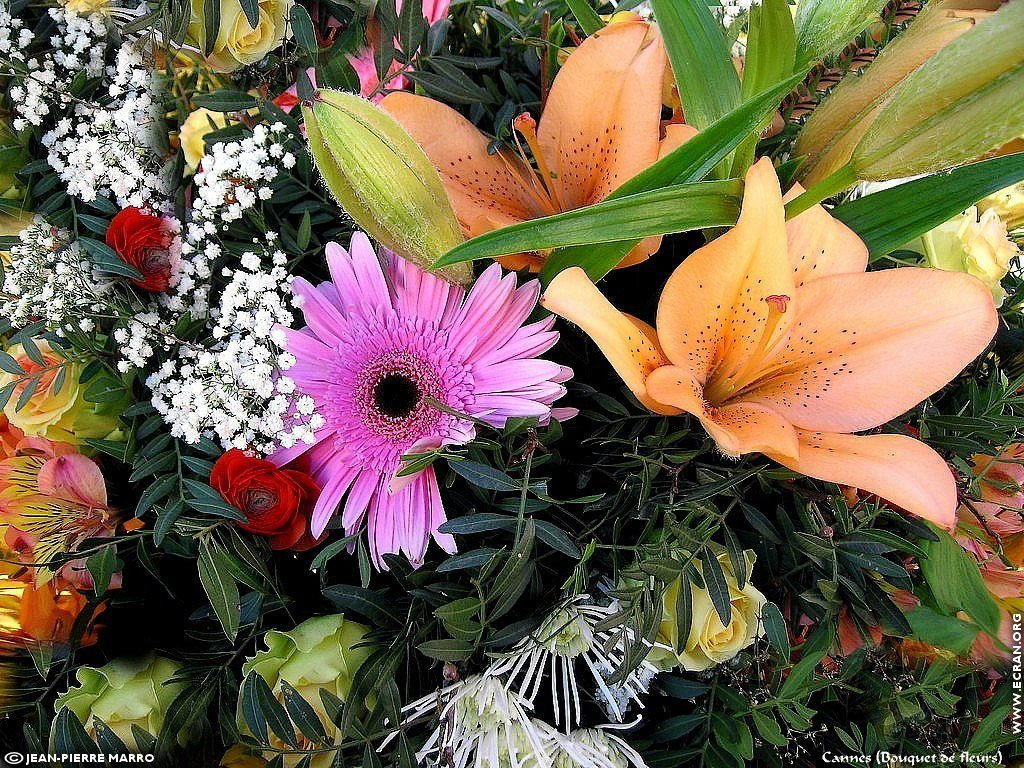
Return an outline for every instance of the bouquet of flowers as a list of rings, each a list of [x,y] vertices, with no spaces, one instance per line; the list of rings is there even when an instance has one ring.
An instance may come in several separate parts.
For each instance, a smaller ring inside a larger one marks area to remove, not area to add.
[[[1021,713],[1024,511],[1024,0],[650,0],[541,0],[6,0],[0,10],[0,735],[8,763],[150,762],[172,766],[570,768],[1024,764]]]

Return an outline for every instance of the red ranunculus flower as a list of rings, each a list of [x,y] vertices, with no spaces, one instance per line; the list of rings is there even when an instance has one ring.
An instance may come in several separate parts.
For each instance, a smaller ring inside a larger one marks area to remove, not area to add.
[[[273,549],[305,549],[317,543],[309,534],[309,523],[312,510],[321,489],[310,476],[298,470],[279,468],[268,461],[250,456],[238,449],[231,449],[219,458],[212,470],[210,484],[229,503],[241,510],[247,516],[247,523],[238,523],[242,529],[268,537]]]
[[[168,289],[174,269],[175,256],[172,252],[174,234],[170,222],[163,217],[129,206],[116,214],[110,224],[106,234],[106,242],[124,262],[138,270],[143,275],[142,279],[133,279],[134,283],[144,290],[152,292],[163,292]]]

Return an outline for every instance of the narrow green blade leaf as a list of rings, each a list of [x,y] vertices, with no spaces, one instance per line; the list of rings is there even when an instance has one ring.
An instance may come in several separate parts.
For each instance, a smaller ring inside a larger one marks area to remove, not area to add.
[[[251,29],[255,30],[259,24],[259,4],[258,0],[239,0],[241,6],[247,21]]]
[[[729,627],[732,615],[732,607],[728,585],[721,565],[714,552],[704,548],[700,553],[701,573],[705,581],[708,594],[723,626]]]
[[[589,0],[566,0],[566,2],[583,31],[588,35],[592,34],[603,27],[604,23],[598,14],[591,5]]]
[[[751,6],[746,53],[744,64],[741,93],[745,100],[775,85],[794,72],[796,40],[793,18],[787,0],[763,0],[762,4]]]
[[[856,232],[867,245],[872,258],[878,258],[902,246],[946,221],[988,195],[1024,179],[1024,153],[1016,153],[962,166],[951,171],[914,180],[835,207],[830,213]]]
[[[741,91],[744,100],[775,85],[793,73],[795,61],[796,38],[793,18],[787,0],[763,0],[762,4],[751,7]],[[731,175],[739,177],[743,175],[753,162],[761,131],[769,125],[771,120],[771,115],[759,126],[761,130],[752,133],[737,150],[733,160]]]
[[[223,549],[215,542],[208,538],[200,544],[198,564],[198,572],[201,583],[209,599],[215,614],[227,638],[233,641],[238,632],[240,621],[240,599],[237,585],[228,570]]]
[[[704,129],[734,109],[740,102],[740,83],[722,27],[704,0],[652,0],[652,7],[662,33],[678,87],[681,102],[688,123],[699,129]]]
[[[731,224],[736,221],[742,184],[738,179],[721,182],[700,182],[693,184],[677,185],[621,198],[610,199],[598,204],[556,215],[514,225],[479,236],[451,250],[433,265],[435,269],[464,261],[560,247],[619,241],[624,238],[639,239],[649,236]]]

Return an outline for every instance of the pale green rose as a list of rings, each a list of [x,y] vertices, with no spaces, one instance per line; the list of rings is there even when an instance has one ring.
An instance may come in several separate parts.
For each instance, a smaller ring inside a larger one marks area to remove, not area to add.
[[[1012,259],[1019,255],[1019,248],[1008,238],[1006,226],[995,210],[990,209],[979,215],[978,207],[971,207],[962,214],[933,229],[911,244],[910,248],[923,254],[929,266],[948,271],[964,272],[978,278],[990,289],[996,306],[1001,305],[1007,295],[1001,284],[1009,269]]]
[[[267,648],[247,660],[243,666],[243,676],[255,671],[265,680],[279,701],[284,702],[282,682],[290,684],[317,713],[330,740],[335,743],[340,734],[328,715],[320,694],[322,688],[346,702],[356,672],[374,650],[364,642],[368,627],[345,618],[342,613],[308,619],[289,632],[270,630],[263,637]],[[309,768],[324,768],[331,765],[335,753],[323,752],[313,758]],[[236,718],[240,732],[250,733],[243,715],[240,699]],[[284,766],[290,768],[300,763],[301,755],[285,755]],[[296,729],[300,746],[311,747],[309,741]],[[288,748],[270,732],[274,747]],[[267,752],[264,757],[271,759],[275,754]]]
[[[663,613],[656,640],[658,644],[666,647],[654,647],[647,659],[664,671],[678,667],[688,671],[702,671],[733,658],[764,632],[760,619],[762,609],[768,600],[750,583],[755,557],[749,550],[744,553],[748,571],[744,586],[741,590],[730,559],[724,551],[717,556],[726,579],[732,608],[729,625],[723,624],[707,590],[696,586],[687,579],[685,587],[691,590],[692,613],[690,631],[685,643],[680,647],[676,609],[677,596],[683,585],[683,577],[678,577],[670,585],[663,598]],[[698,559],[695,566],[701,571],[701,565]]]
[[[100,668],[82,667],[77,670],[78,687],[72,687],[57,698],[55,708],[57,712],[66,707],[81,721],[89,735],[95,738],[97,718],[104,722],[130,750],[137,752],[139,748],[132,730],[133,724],[156,737],[160,732],[168,706],[182,689],[181,683],[167,683],[182,666],[178,663],[152,653],[137,659],[116,659]]]
[[[258,20],[255,28],[251,25],[243,10],[240,0],[219,0],[220,20],[217,37],[206,60],[209,65],[219,72],[231,72],[241,67],[257,63],[273,50],[280,46],[292,33],[288,20],[293,0],[258,0],[257,7]],[[204,0],[191,0],[192,17],[188,30],[190,39],[203,51],[204,47],[206,23]]]

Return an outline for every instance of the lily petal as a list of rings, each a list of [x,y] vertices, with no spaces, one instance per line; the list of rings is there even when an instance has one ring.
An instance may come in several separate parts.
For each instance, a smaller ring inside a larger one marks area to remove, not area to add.
[[[704,401],[701,388],[691,370],[677,366],[664,366],[652,372],[647,379],[647,391],[656,401],[675,406],[698,417],[705,429],[724,453],[735,458],[748,453],[756,452],[783,455],[794,461],[798,455],[799,449],[796,431],[790,423],[776,411],[766,406],[745,402],[733,403],[718,407],[711,407]]]
[[[900,415],[943,387],[984,350],[996,331],[998,318],[989,290],[977,279],[968,275],[921,268],[900,268],[862,274],[838,275],[809,282],[797,292],[796,320],[789,342],[766,381],[745,393],[742,398],[774,407],[800,428],[830,432],[855,432],[873,428]]]
[[[868,261],[868,249],[861,239],[847,226],[833,217],[820,205],[816,205],[786,222],[789,254],[793,264],[794,279],[798,287],[810,280],[836,274],[860,273],[865,271]],[[805,190],[797,183],[785,196],[784,202],[788,202],[801,194]]]
[[[933,450],[922,442],[908,436],[887,434],[855,435],[798,431],[800,446],[799,458],[795,461],[786,456],[765,452],[773,459],[793,470],[817,479],[855,487],[874,494],[911,513],[949,529],[955,524],[957,494],[954,476],[945,461]]]
[[[388,94],[381,104],[406,130],[423,150],[437,169],[465,234],[471,236],[512,224],[551,214],[556,211],[547,209],[530,185],[535,181],[535,172],[520,159],[508,152],[488,153],[489,141],[475,126],[447,105],[429,98],[403,92]]]
[[[538,137],[551,177],[550,181],[562,210],[570,210],[598,202],[623,183],[656,161],[659,156],[663,80],[668,70],[665,50],[658,31],[645,21],[626,21],[610,25],[588,37],[569,57],[557,75],[548,96],[538,128]]]
[[[591,337],[629,388],[644,405],[657,413],[668,414],[680,413],[678,408],[669,407],[651,398],[646,390],[646,378],[652,371],[669,362],[661,350],[655,330],[641,321],[616,310],[601,293],[581,268],[573,267],[558,274],[549,285],[540,303],[548,310],[576,324]]]
[[[708,384],[713,371],[716,381],[739,375],[761,350],[771,346],[787,330],[792,314],[784,311],[795,290],[792,271],[787,254],[783,204],[777,178],[769,160],[763,159],[748,171],[741,216],[733,229],[687,257],[669,278],[658,306],[657,327],[665,352],[674,364],[691,367],[698,376],[702,385]]]

